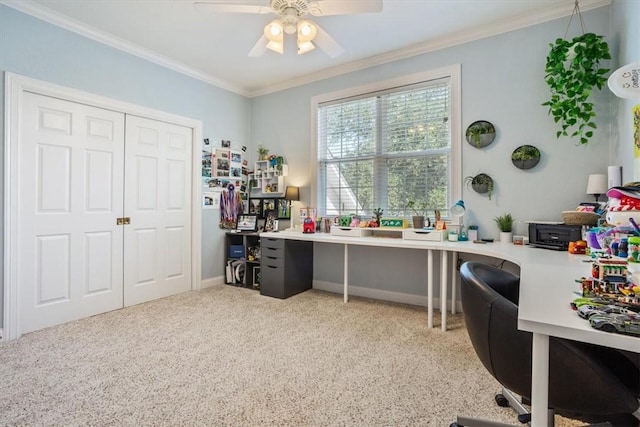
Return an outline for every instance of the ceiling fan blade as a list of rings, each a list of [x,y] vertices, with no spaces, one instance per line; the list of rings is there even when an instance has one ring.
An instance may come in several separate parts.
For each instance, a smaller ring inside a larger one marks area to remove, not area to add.
[[[194,2],[194,7],[199,10],[211,12],[224,13],[244,13],[267,14],[272,12],[272,10],[269,6],[265,6],[265,0],[258,1],[256,0],[244,0],[241,2],[225,0],[209,0],[207,1],[200,1]]]
[[[263,55],[266,51],[267,49],[268,40],[265,35],[262,35],[262,36],[254,46],[251,50],[248,55],[250,57],[259,57]]]
[[[334,58],[342,54],[345,50],[324,30],[315,23],[314,24],[317,30],[316,36],[313,40],[314,43],[318,45],[321,49],[331,57]]]
[[[317,0],[309,3],[309,13],[316,16],[342,15],[347,14],[372,13],[382,12],[383,4],[382,0]]]

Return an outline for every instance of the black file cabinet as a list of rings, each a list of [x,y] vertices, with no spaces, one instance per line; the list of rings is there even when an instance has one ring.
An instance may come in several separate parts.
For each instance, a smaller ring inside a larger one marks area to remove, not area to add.
[[[283,299],[312,288],[313,270],[313,242],[289,240],[290,239],[269,238],[261,237],[261,274],[262,278],[260,291],[262,295]]]

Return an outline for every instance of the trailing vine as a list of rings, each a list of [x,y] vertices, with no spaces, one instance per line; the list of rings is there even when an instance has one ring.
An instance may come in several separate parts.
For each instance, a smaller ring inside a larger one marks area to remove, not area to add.
[[[602,36],[591,33],[586,33],[574,38],[570,41],[560,38],[550,45],[551,49],[547,57],[545,81],[549,85],[551,92],[551,98],[541,105],[549,107],[549,114],[553,116],[555,122],[561,124],[561,129],[556,134],[557,138],[564,136],[579,137],[580,144],[587,144],[597,126],[594,120],[596,115],[593,102],[588,101],[594,87],[602,89],[608,79],[604,76],[610,71],[605,68],[600,68],[600,61],[611,59],[608,45]]]

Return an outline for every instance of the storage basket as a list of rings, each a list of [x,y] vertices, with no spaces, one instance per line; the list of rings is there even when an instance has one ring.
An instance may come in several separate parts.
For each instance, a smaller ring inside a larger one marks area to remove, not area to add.
[[[580,225],[593,226],[597,225],[597,220],[601,216],[593,212],[571,211],[562,211],[563,222],[568,225]]]

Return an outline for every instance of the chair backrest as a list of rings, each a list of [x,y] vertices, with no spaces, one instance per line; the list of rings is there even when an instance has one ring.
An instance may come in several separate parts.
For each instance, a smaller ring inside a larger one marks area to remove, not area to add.
[[[531,361],[532,333],[517,330],[519,286],[519,277],[505,271],[483,263],[471,261],[463,264],[460,269],[461,281],[461,298],[465,321],[471,342],[480,360],[487,369],[503,386],[528,399],[531,394]],[[582,414],[629,414],[638,409],[639,404],[629,387],[608,368],[609,364],[636,371],[637,379],[637,368],[616,350],[551,337],[550,345],[549,406],[555,409],[573,414],[578,418]]]

